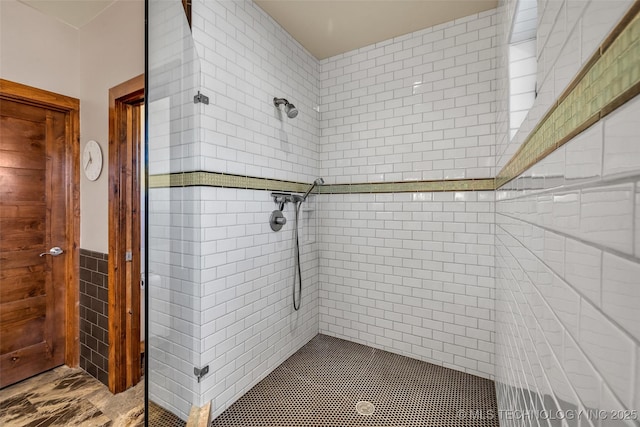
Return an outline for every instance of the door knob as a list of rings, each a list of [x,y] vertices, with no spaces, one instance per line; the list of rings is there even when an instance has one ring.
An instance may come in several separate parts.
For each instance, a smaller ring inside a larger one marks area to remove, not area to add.
[[[39,256],[41,257],[46,255],[57,256],[63,253],[64,251],[59,247],[53,247],[47,252],[41,253]]]

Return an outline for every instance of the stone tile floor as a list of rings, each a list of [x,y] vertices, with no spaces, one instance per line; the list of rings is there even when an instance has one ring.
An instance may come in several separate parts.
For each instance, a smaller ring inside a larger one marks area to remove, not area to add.
[[[74,369],[63,366],[0,390],[0,426],[15,427],[72,426],[95,427],[131,427],[144,425],[144,381],[124,392],[114,395],[101,383],[81,369]],[[150,403],[149,425],[156,427],[184,427],[186,423],[172,414]]]

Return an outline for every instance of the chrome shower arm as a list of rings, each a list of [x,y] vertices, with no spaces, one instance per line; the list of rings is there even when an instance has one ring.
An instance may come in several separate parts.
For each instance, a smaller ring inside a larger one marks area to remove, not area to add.
[[[284,98],[280,98],[274,97],[273,102],[277,109],[281,105],[285,105],[285,112],[288,117],[292,119],[296,117],[298,114],[298,109],[291,103],[286,99]]]

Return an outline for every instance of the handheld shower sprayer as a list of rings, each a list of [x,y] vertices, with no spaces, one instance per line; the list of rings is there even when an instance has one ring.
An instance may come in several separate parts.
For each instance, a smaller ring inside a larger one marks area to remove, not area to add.
[[[311,192],[316,186],[322,185],[325,183],[324,182],[323,178],[319,177],[313,183],[311,187],[307,191],[302,198],[302,201],[306,201],[307,198]]]
[[[285,105],[285,111],[286,115],[290,118],[295,118],[298,114],[298,110],[294,105],[284,98],[280,98],[274,97],[273,101],[275,105],[278,109],[280,105]]]
[[[294,282],[292,295],[293,301],[293,308],[297,311],[301,307],[302,290],[302,283],[300,259],[300,246],[298,230],[299,226],[299,218],[302,205],[314,188],[324,184],[323,178],[318,177],[312,184],[303,196],[296,194],[276,192],[271,193],[275,203],[279,205],[279,209],[274,210],[271,215],[270,222],[271,229],[278,232],[286,222],[286,218],[284,217],[282,212],[287,202],[294,202],[295,222],[294,230],[295,252],[295,259]]]
[[[299,221],[299,215],[302,204],[313,190],[316,187],[324,184],[324,181],[322,177],[318,177],[302,197],[298,196],[297,197],[295,209],[295,219],[296,223],[294,232],[296,247],[296,269],[294,272],[293,301],[293,308],[297,311],[301,307],[302,293],[302,277],[300,259],[300,246],[298,233]],[[296,272],[298,280],[297,282],[298,292],[298,296],[296,299]]]

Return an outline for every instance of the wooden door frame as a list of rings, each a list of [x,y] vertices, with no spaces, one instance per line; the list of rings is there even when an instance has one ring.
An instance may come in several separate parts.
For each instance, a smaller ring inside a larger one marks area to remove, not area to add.
[[[65,298],[65,364],[71,367],[79,367],[80,342],[79,337],[79,252],[80,244],[79,240],[80,232],[80,165],[79,123],[80,103],[78,99],[14,82],[0,79],[0,95],[5,99],[9,99],[21,103],[56,110],[65,113],[65,135],[66,135],[64,160],[66,191],[65,198],[66,208],[66,240],[63,247],[66,253],[65,264],[65,279],[66,283]]]
[[[126,211],[132,212],[133,217],[140,218],[139,200],[137,207],[127,204],[126,191],[121,191],[127,184],[127,164],[138,165],[139,149],[136,159],[131,159],[127,150],[127,134],[133,129],[127,128],[126,114],[131,105],[138,104],[144,100],[144,73],[127,81],[109,90],[109,197],[108,208],[109,216],[108,295],[109,317],[109,389],[114,393],[119,393],[140,382],[140,304],[141,294],[139,286],[129,287],[126,280],[126,268],[125,253],[130,248],[134,252],[131,274],[132,278],[140,277],[140,265],[134,261],[140,260],[140,230],[133,230],[131,247],[127,248],[126,223]],[[129,172],[131,176],[133,188],[140,188],[140,181],[136,173]]]
[[[190,29],[192,28],[192,0],[182,0],[182,3],[184,10]]]

